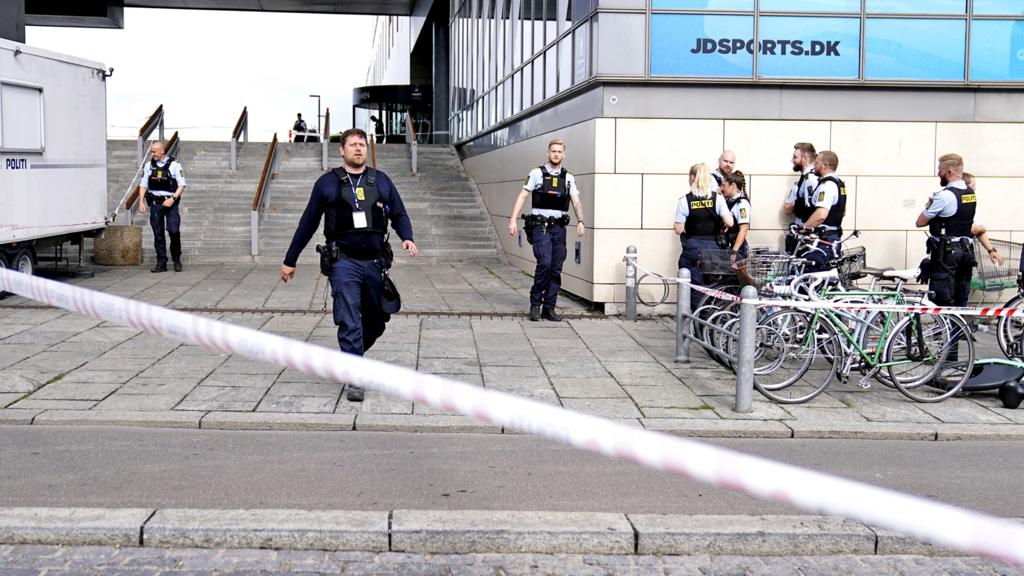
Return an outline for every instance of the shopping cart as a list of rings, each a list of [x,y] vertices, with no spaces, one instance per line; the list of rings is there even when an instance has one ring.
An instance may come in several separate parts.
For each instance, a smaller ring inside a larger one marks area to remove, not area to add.
[[[999,293],[1003,291],[1017,288],[1021,262],[1021,244],[1003,240],[990,239],[991,244],[1004,259],[1002,264],[993,262],[989,254],[979,241],[975,240],[974,247],[977,267],[972,276],[972,301],[985,302],[991,300],[1003,300],[999,295],[989,296],[985,293]]]

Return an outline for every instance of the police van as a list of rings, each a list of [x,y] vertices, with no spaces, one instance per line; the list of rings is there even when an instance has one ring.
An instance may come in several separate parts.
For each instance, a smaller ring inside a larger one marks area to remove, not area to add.
[[[84,238],[97,235],[107,226],[106,113],[106,75],[101,64],[0,39],[0,265],[31,273],[42,255],[62,248],[65,243],[81,246]]]

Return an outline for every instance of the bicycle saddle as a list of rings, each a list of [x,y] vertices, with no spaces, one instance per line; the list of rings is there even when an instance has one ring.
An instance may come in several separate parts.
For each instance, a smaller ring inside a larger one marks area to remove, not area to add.
[[[918,276],[920,272],[918,267],[899,270],[891,270],[884,271],[881,278],[898,279],[908,282],[915,280]]]

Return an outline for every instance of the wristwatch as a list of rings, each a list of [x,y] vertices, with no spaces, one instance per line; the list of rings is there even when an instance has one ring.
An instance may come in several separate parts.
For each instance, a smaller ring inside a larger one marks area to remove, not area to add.
[[[998,251],[997,250],[997,249],[993,247],[993,248],[987,250],[990,254]]]

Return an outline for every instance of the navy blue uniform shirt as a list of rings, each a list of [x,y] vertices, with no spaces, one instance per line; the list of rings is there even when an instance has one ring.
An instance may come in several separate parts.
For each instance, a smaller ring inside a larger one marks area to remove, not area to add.
[[[300,254],[319,227],[326,209],[334,202],[345,203],[340,197],[341,184],[337,176],[332,172],[326,172],[315,183],[308,203],[301,217],[296,231],[283,263],[287,266],[294,267]],[[385,213],[395,231],[402,240],[413,241],[413,232],[411,222],[398,192],[390,178],[378,169],[376,179],[380,200],[385,204]],[[360,255],[379,255],[383,238],[381,234],[367,230],[335,235],[332,230],[324,230],[327,242],[337,242],[345,253]]]

